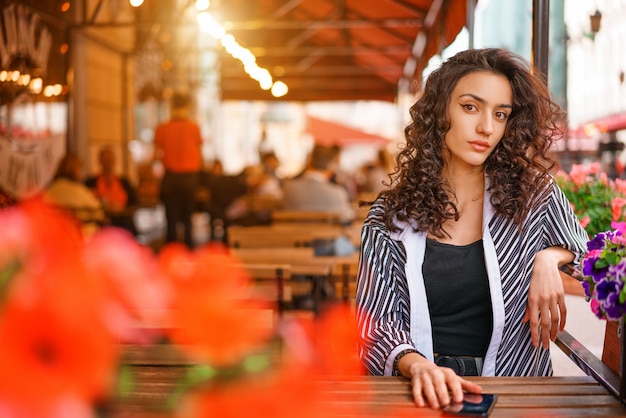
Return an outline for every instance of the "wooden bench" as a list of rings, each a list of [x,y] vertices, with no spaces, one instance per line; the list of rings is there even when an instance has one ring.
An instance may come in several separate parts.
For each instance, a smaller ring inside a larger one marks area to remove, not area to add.
[[[315,256],[313,248],[307,247],[278,247],[274,248],[235,248],[231,249],[231,253],[234,257],[245,265],[256,264],[276,264],[289,266],[292,279],[290,283],[294,296],[311,296],[315,305],[312,309],[316,310],[322,298],[321,291],[321,287],[330,277],[332,266],[332,260],[325,258]]]
[[[284,209],[279,209],[271,211],[271,219],[272,223],[287,222],[313,223],[332,224],[341,224],[341,218],[339,213],[332,212],[318,211],[290,210]]]
[[[295,223],[281,223],[269,225],[257,226],[238,226],[234,225],[227,228],[228,246],[232,248],[253,248],[276,247],[310,247],[315,245],[319,240],[333,240],[343,236],[348,238],[356,248],[360,243],[360,237],[361,225],[344,226],[328,224]]]
[[[288,283],[291,278],[291,266],[286,264],[266,263],[245,263],[241,265],[250,275],[253,281],[255,294],[265,300],[272,302],[279,317],[284,313],[284,304],[292,301],[292,288]]]

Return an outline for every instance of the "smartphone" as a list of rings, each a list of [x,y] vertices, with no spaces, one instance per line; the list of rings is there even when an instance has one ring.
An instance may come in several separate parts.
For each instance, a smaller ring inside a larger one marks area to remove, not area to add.
[[[457,415],[476,416],[488,416],[493,408],[493,407],[497,399],[497,394],[477,394],[465,393],[462,403],[454,403],[442,409],[445,413]]]

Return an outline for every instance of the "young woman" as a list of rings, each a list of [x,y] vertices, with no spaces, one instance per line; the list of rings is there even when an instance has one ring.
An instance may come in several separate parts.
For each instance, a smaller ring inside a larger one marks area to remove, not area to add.
[[[525,60],[501,48],[463,51],[450,59],[428,77],[423,93],[411,109],[412,123],[405,129],[406,146],[399,154],[391,188],[381,193],[371,208],[363,227],[357,295],[360,357],[367,370],[374,375],[403,375],[410,378],[416,405],[437,408],[462,400],[463,392],[480,393],[481,387],[464,379],[461,375],[506,376],[540,376],[552,374],[549,344],[566,322],[563,289],[558,267],[578,260],[586,250],[586,236],[563,193],[553,181],[550,173],[557,165],[548,155],[553,139],[557,137],[561,112],[551,99],[543,81],[531,74]]]

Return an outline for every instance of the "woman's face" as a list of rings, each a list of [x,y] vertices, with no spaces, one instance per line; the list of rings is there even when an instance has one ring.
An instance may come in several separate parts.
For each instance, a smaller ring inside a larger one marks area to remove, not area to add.
[[[467,75],[460,79],[452,92],[448,108],[448,113],[450,120],[450,128],[444,137],[445,145],[449,153],[446,157],[447,168],[469,168],[482,167],[485,161],[503,137],[507,121],[512,111],[512,89],[509,81],[505,76],[486,71],[479,71]]]

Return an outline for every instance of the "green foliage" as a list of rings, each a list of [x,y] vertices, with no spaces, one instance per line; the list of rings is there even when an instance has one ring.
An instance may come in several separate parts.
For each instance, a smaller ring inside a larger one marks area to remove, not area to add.
[[[604,174],[596,172],[594,167],[587,168],[582,166],[574,166],[570,173],[559,172],[556,177],[557,183],[573,206],[575,213],[589,235],[593,236],[599,232],[610,230],[612,221],[623,221],[625,208],[619,202],[626,197],[623,191],[623,181],[608,179]],[[614,215],[613,203],[619,204],[618,217]]]

